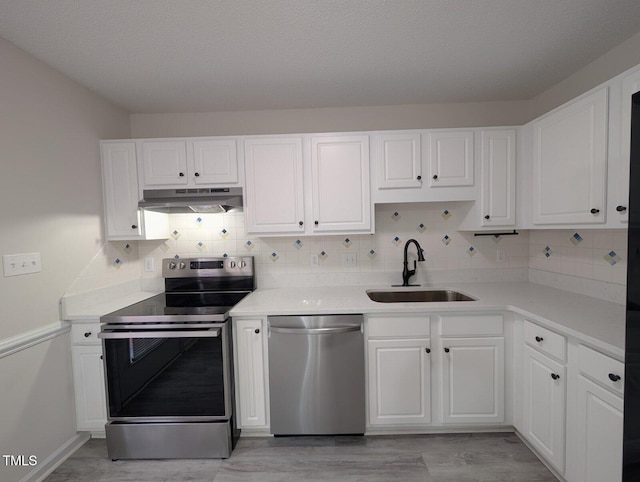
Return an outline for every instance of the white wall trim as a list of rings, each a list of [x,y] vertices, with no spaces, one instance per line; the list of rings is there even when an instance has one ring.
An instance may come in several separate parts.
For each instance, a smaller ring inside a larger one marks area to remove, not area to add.
[[[61,335],[70,331],[70,324],[62,321],[58,321],[37,329],[26,332],[13,337],[0,340],[0,358],[5,357]]]
[[[39,461],[37,466],[19,481],[21,482],[41,482],[68,458],[85,443],[91,438],[89,432],[78,432],[63,444],[41,463]]]

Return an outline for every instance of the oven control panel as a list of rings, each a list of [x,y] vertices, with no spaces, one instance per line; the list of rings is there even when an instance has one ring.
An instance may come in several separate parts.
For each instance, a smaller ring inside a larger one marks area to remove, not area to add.
[[[163,277],[167,278],[186,277],[252,276],[254,271],[254,258],[251,256],[243,257],[226,257],[204,258],[168,258],[163,260]]]

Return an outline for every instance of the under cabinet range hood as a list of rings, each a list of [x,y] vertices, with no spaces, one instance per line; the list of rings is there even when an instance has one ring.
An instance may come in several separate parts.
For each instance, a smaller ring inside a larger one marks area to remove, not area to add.
[[[241,212],[243,207],[242,188],[184,188],[180,189],[143,190],[143,199],[139,201],[139,207],[146,210],[167,213],[212,213]]]

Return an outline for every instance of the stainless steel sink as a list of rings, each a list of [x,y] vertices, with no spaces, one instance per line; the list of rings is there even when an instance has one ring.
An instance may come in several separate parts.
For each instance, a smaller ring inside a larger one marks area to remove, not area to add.
[[[442,302],[465,301],[475,301],[475,299],[462,293],[451,290],[413,290],[409,291],[389,290],[368,290],[366,293],[372,301],[384,303],[424,302]]]

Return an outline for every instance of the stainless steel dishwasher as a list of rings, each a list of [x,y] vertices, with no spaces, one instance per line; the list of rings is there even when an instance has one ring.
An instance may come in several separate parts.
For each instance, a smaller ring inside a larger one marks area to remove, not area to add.
[[[364,352],[363,315],[329,315],[325,316],[268,316],[269,334],[269,368],[271,432],[277,435],[363,434],[365,429],[365,377]]]

